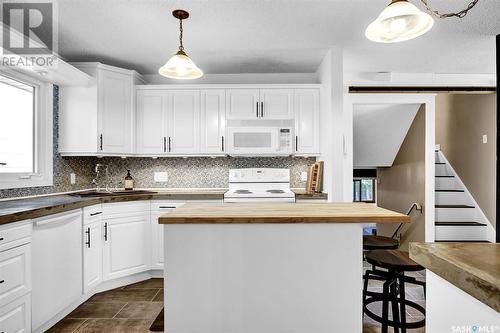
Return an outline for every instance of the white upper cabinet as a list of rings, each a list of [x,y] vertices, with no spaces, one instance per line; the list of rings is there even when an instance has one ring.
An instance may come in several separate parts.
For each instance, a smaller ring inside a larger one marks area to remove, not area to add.
[[[139,154],[162,154],[167,152],[166,132],[167,128],[167,118],[168,92],[160,90],[137,90],[137,129],[136,152]]]
[[[200,90],[174,90],[170,92],[169,104],[168,137],[167,143],[168,145],[168,152],[175,154],[194,154],[199,153],[200,147],[199,135],[200,129]]]
[[[226,94],[227,118],[231,120],[248,120],[255,119],[259,118],[259,101],[259,89],[227,89]]]
[[[225,89],[208,89],[206,90],[201,90],[201,152],[209,154],[223,154],[225,150]]]
[[[200,90],[161,90],[137,89],[137,131],[136,150],[137,154],[168,155],[188,155],[200,153]]]
[[[75,155],[79,156],[92,155],[126,155],[134,153],[135,132],[134,113],[135,99],[134,86],[144,81],[135,71],[126,70],[97,63],[73,63],[75,67],[90,75],[93,79],[89,86],[71,86],[60,87],[59,94],[59,152],[63,155]]]
[[[230,120],[248,120],[263,119],[272,120],[293,119],[293,89],[281,89],[272,88],[268,89],[226,89],[227,103],[227,118]]]
[[[265,119],[293,119],[293,99],[294,93],[293,89],[260,89],[260,118]]]
[[[98,98],[99,96],[98,120],[100,140],[99,145],[99,150],[106,153],[123,152],[131,152],[133,136],[132,131],[132,120],[133,116],[132,101],[132,94],[133,88],[130,75],[106,70],[101,70],[98,75],[99,85]]]
[[[319,102],[319,89],[296,89],[294,94],[295,124],[295,154],[305,154],[316,155],[320,153],[319,140]]]

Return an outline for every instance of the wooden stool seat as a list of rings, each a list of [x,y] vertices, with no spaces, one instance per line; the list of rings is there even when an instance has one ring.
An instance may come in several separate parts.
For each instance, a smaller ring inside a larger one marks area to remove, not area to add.
[[[409,257],[409,253],[407,252],[396,250],[375,250],[373,251],[369,251],[365,256],[367,262],[373,265],[384,268],[397,271],[419,271],[425,269],[415,262]]]
[[[399,242],[395,239],[389,237],[372,235],[364,235],[363,238],[363,249],[366,250],[374,250],[393,249],[397,249],[399,246]]]

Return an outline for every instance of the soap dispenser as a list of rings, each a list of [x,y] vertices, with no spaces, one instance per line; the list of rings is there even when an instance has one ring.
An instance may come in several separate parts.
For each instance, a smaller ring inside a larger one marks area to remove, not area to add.
[[[134,180],[131,175],[130,172],[130,170],[127,170],[127,174],[125,178],[125,190],[133,190],[134,186]]]

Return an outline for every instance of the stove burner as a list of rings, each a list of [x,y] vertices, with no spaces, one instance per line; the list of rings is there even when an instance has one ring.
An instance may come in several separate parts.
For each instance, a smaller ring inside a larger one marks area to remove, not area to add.
[[[243,190],[236,190],[235,193],[238,194],[249,194],[253,193],[251,191],[242,189]]]
[[[285,193],[285,191],[277,189],[273,189],[265,191],[269,193],[278,194]]]

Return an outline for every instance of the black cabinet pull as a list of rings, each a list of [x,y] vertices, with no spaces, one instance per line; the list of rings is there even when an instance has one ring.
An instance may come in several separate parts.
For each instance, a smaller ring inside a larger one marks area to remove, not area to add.
[[[169,206],[159,206],[160,209],[174,209],[177,207]]]
[[[222,147],[222,152],[226,151],[225,150],[224,143],[224,137],[223,135],[221,139]]]
[[[103,148],[103,134],[100,134],[100,149],[102,152]]]
[[[7,164],[8,163],[2,162],[0,162],[0,166],[6,166]]]
[[[94,212],[96,213],[91,213],[90,216],[95,216],[103,213],[101,212]]]
[[[264,104],[265,103],[261,102],[261,116],[263,119],[264,115]]]
[[[90,247],[91,249],[91,237],[90,228],[87,228],[87,231],[84,232],[87,234],[87,242],[85,242],[85,243],[89,249]]]
[[[168,151],[171,152],[171,137],[168,137]]]
[[[108,239],[108,223],[105,223],[104,226],[104,240],[107,241]]]
[[[1,281],[0,279],[0,284],[5,282],[6,281],[2,279]]]
[[[166,137],[163,137],[163,151],[166,152]]]
[[[298,151],[298,136],[296,136],[295,139],[295,151]]]
[[[257,119],[259,116],[259,104],[260,103],[256,102],[256,113]]]
[[[5,239],[2,237],[0,237],[0,241],[3,241]]]

